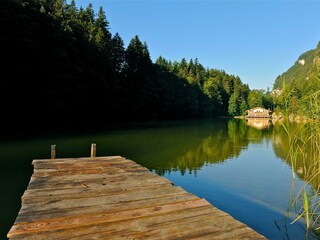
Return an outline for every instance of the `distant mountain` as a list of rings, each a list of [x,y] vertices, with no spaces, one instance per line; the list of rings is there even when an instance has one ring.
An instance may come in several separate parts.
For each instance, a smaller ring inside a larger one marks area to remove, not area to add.
[[[276,79],[274,85],[274,89],[271,94],[273,98],[274,107],[282,111],[285,115],[295,114],[307,117],[313,119],[320,119],[320,43],[319,41],[317,48],[303,53],[297,60],[294,65]]]
[[[311,78],[317,75],[319,71],[320,65],[320,43],[319,41],[317,48],[306,52],[301,55],[300,56],[297,60],[292,67],[291,67],[285,72],[278,76],[274,84],[274,89],[282,89],[284,84],[286,85],[290,85],[294,82],[297,85],[302,85]]]

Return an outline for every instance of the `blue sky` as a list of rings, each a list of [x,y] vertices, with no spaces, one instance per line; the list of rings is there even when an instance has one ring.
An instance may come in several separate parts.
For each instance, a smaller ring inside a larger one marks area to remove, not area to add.
[[[304,0],[220,0],[102,0],[76,0],[77,5],[86,6],[91,1],[96,13],[101,4],[105,10],[110,26],[110,30],[113,34],[118,32],[127,46],[132,37],[138,34],[142,41],[146,41],[153,61],[160,55],[167,59],[180,61],[184,56],[187,60],[198,57],[200,63],[209,68],[223,69],[228,73],[239,76],[243,82],[249,84],[251,89],[263,89],[272,88],[275,78],[290,67],[298,59],[299,55],[308,50],[315,48],[320,39],[320,1]]]

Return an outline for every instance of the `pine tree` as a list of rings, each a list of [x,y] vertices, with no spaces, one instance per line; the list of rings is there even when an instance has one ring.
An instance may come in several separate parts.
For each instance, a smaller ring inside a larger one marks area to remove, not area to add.
[[[160,66],[165,67],[166,65],[165,59],[160,55],[156,60],[155,64],[156,64]]]
[[[87,38],[89,42],[93,43],[94,41],[96,29],[95,28],[95,21],[94,16],[95,16],[92,4],[90,2],[85,10],[80,9],[80,18],[81,22],[84,27],[85,33]]]
[[[138,36],[135,36],[130,42],[127,48],[126,53],[127,74],[131,74],[134,76],[140,75],[147,72],[150,68],[152,63],[146,43],[143,44],[140,40]]]
[[[178,69],[179,73],[179,76],[183,78],[187,78],[188,76],[188,67],[187,62],[185,58],[182,58],[181,63],[180,61]]]
[[[73,23],[76,23],[77,21],[79,11],[76,6],[75,1],[76,0],[71,0],[70,4],[68,6],[67,4],[66,11],[66,15],[67,19]]]
[[[123,70],[125,62],[125,52],[124,43],[119,34],[117,33],[116,33],[111,40],[111,56],[112,62],[116,72],[119,73]]]
[[[53,6],[53,9],[55,17],[56,17],[62,20],[64,19],[64,15],[66,8],[66,1],[64,0],[56,0]]]
[[[145,62],[146,66],[147,65],[153,64],[152,63],[150,55],[148,48],[148,46],[146,42],[146,40],[143,44],[143,48],[142,50],[143,54],[143,58]]]
[[[106,18],[105,12],[103,10],[102,6],[100,6],[97,19],[95,21],[95,42],[99,49],[101,50],[105,50],[108,48],[109,52],[110,50],[111,34],[108,29],[109,27],[109,23]]]
[[[79,12],[76,6],[75,1],[76,0],[71,0],[71,3],[66,5],[65,16],[64,28],[65,30],[70,32],[74,32],[77,24],[78,22],[78,16]]]

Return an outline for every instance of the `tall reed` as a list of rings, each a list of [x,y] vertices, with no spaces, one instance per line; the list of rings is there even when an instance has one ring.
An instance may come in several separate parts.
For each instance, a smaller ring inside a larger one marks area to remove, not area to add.
[[[293,223],[304,217],[306,225],[306,239],[308,239],[308,234],[310,233],[320,239],[320,124],[316,122],[293,127],[289,125],[282,124],[288,134],[289,142],[289,149],[287,161],[291,163],[293,182],[297,176],[304,181],[303,187],[296,192],[293,189],[294,196],[291,203],[291,208],[296,209],[297,215]]]

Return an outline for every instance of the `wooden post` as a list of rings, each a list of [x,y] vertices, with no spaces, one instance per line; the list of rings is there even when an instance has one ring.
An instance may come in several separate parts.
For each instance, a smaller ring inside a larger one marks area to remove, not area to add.
[[[55,159],[56,157],[56,145],[51,145],[51,159]]]
[[[96,156],[96,145],[97,144],[93,143],[91,145],[91,158],[95,158]]]

